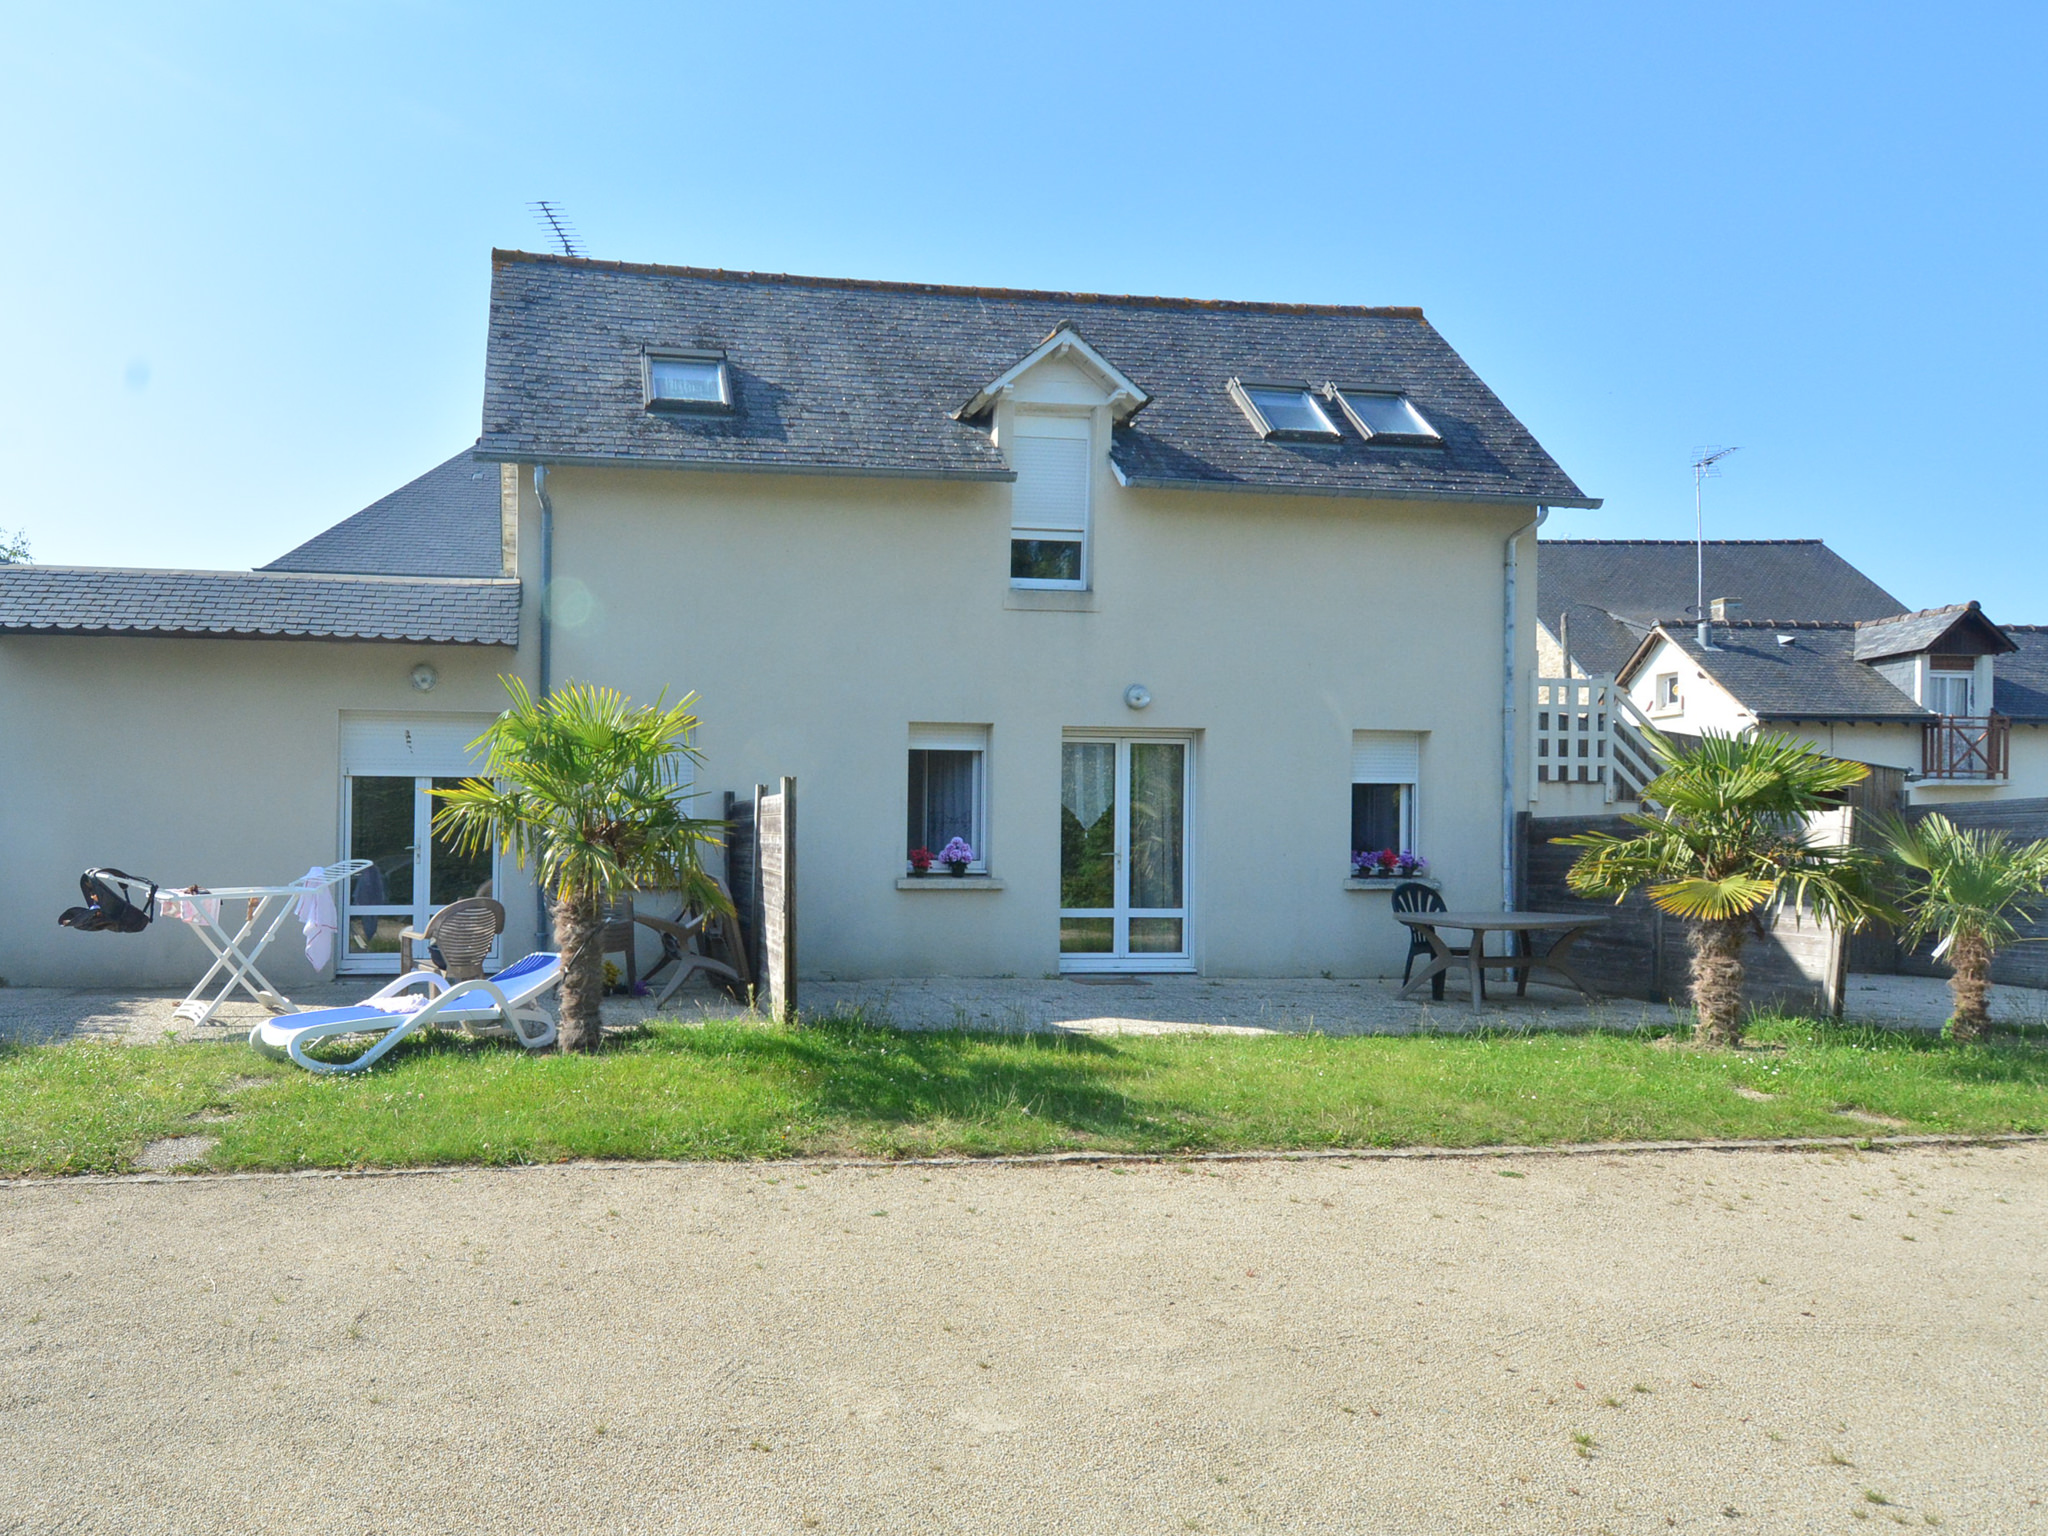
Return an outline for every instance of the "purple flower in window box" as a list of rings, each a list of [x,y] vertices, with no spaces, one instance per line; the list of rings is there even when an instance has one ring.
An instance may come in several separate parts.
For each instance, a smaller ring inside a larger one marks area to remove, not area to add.
[[[1401,850],[1398,855],[1396,868],[1401,876],[1410,878],[1420,876],[1426,873],[1428,866],[1426,859],[1410,850]]]
[[[975,850],[963,839],[955,836],[939,851],[938,861],[946,864],[953,876],[964,876],[970,863],[976,858]]]

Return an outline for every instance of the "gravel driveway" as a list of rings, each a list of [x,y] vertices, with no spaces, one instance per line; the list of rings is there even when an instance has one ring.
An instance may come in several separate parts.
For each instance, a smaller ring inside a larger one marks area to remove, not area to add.
[[[1987,1149],[1097,1166],[575,1168],[399,1177],[40,1183],[0,1189],[0,1532],[416,1532],[1869,1532],[1903,1524],[1985,1534],[2048,1531],[2048,1146]]]

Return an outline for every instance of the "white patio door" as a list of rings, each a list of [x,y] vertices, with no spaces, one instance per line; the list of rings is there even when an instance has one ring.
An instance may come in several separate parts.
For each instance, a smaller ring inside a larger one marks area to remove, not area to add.
[[[1189,813],[1193,786],[1193,744],[1186,738],[1138,738],[1073,734],[1064,741],[1062,762],[1060,962],[1063,972],[1192,970]]]
[[[489,721],[446,717],[345,717],[343,723],[342,838],[344,857],[369,860],[372,866],[347,884],[339,901],[343,939],[340,969],[349,972],[396,972],[400,932],[422,929],[435,912],[450,902],[495,891],[495,859],[491,853],[465,854],[433,832],[434,789],[452,787],[466,777],[471,766],[467,746]],[[487,965],[501,958],[495,945]]]

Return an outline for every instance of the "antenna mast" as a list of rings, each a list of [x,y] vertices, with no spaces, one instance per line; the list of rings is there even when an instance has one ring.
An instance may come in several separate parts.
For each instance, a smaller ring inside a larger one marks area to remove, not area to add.
[[[578,245],[573,225],[562,214],[556,204],[550,200],[537,200],[529,204],[538,223],[549,230],[560,248],[561,254],[574,258],[583,258],[585,253]]]
[[[1704,539],[1702,485],[1705,478],[1719,477],[1718,461],[1739,450],[1738,446],[1716,447],[1711,446],[1696,449],[1691,467],[1695,485],[1696,547],[1696,597],[1697,639],[1703,651],[1715,649],[1712,643],[1710,619],[1705,596],[1704,575]]]

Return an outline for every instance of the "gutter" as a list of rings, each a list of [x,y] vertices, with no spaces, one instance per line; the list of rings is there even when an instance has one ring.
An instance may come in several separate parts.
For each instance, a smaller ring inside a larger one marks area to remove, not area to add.
[[[818,477],[976,482],[1014,482],[1016,473],[1006,467],[982,470],[915,467],[856,467],[832,464],[665,458],[642,456],[548,453],[489,449],[479,445],[471,457],[483,463],[530,463],[536,466],[688,471],[745,474],[752,473]]]
[[[1517,674],[1517,649],[1519,542],[1524,535],[1541,528],[1551,509],[1540,505],[1532,522],[1516,530],[1506,542],[1504,553],[1504,624],[1501,786],[1501,853],[1502,911],[1514,911],[1516,895],[1516,767],[1518,679]]]
[[[1391,501],[1428,501],[1529,507],[1537,498],[1528,493],[1461,492],[1424,490],[1405,487],[1380,487],[1324,484],[1308,485],[1163,477],[1128,473],[1111,456],[1110,465],[1119,485],[1126,488],[1235,493],[1261,495],[1287,495]],[[1551,506],[1596,510],[1604,504],[1602,498],[1552,498],[1546,498],[1539,510],[1546,515]]]
[[[544,702],[551,689],[552,643],[551,604],[553,524],[554,518],[552,504],[546,490],[547,466],[537,463],[533,470],[533,486],[541,511],[541,561],[538,620],[537,697]],[[546,892],[536,867],[536,905],[535,952],[547,951],[551,936]]]

